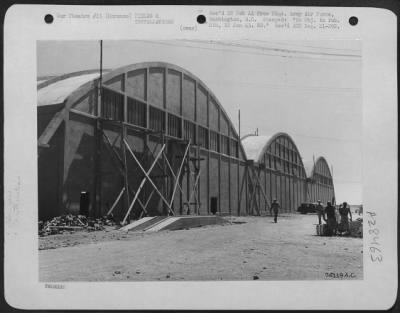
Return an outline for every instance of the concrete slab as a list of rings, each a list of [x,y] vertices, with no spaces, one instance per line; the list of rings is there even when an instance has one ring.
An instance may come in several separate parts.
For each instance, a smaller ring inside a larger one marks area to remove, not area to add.
[[[145,217],[131,223],[120,228],[119,230],[123,231],[127,231],[131,230],[136,227],[137,227],[142,224],[150,221],[154,219],[156,217]]]
[[[209,225],[217,225],[228,224],[229,221],[219,216],[180,216],[176,217],[169,217],[161,221],[155,225],[144,230],[151,232],[165,230],[175,230],[180,229],[197,227]]]
[[[163,229],[172,223],[173,223],[179,219],[179,217],[167,217],[167,218],[161,221],[155,225],[153,225],[150,227],[145,229],[146,232],[152,232],[159,231]]]
[[[163,220],[164,220],[169,217],[163,216],[157,216],[148,221],[139,225],[133,229],[131,230],[134,231],[144,231],[148,228],[158,224],[159,223]]]

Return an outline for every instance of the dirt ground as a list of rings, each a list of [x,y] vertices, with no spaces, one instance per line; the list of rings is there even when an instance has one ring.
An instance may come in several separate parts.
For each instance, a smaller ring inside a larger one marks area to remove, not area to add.
[[[92,232],[78,232],[70,234],[54,235],[40,238],[39,256],[40,274],[40,281],[52,282],[71,281],[137,281],[198,280],[308,280],[343,279],[363,279],[363,242],[361,238],[336,237],[320,237],[315,235],[316,215],[285,214],[279,217],[277,225],[273,222],[271,217],[231,217],[232,224],[207,226],[198,228],[172,231],[162,231],[153,233],[133,232],[123,233],[110,227],[104,231]]]

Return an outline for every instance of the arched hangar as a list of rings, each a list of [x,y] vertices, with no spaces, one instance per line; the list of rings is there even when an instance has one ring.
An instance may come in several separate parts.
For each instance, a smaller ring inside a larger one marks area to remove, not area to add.
[[[300,205],[306,198],[306,174],[300,153],[296,145],[290,136],[285,133],[276,133],[278,134],[263,136],[250,135],[242,138],[242,144],[246,152],[247,158],[252,166],[249,170],[249,205],[256,210],[262,211],[268,207],[268,210],[273,199],[277,199],[281,206],[282,212],[295,212]]]
[[[217,98],[199,78],[178,66],[166,63],[155,62],[130,65],[111,71],[104,71],[100,77],[98,70],[74,73],[41,81],[38,85],[39,219],[45,219],[62,214],[79,212],[80,208],[87,206],[88,215],[101,216],[111,212],[120,219],[134,218],[146,215],[210,214],[215,210],[221,214],[247,214],[246,200],[240,190],[246,167],[246,155],[235,129]]]
[[[327,161],[323,156],[318,157],[316,161],[311,161],[305,162],[305,166],[307,174],[307,202],[316,202],[321,199],[325,206],[328,201],[335,203],[335,196],[333,180],[332,174]]]

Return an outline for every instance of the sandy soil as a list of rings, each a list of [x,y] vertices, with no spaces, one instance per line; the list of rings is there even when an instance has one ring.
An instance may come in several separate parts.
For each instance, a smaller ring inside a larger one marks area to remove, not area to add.
[[[225,226],[209,226],[184,230],[149,233],[138,232],[122,233],[111,228],[104,231],[90,233],[82,232],[44,237],[40,239],[39,263],[40,267],[40,281],[110,281],[207,280],[317,280],[338,278],[326,277],[327,273],[341,274],[348,279],[362,279],[363,275],[362,261],[363,257],[361,238],[325,237],[315,236],[316,215],[302,215],[294,214],[281,216],[277,224],[273,223],[271,217],[238,217],[232,218],[233,223]]]

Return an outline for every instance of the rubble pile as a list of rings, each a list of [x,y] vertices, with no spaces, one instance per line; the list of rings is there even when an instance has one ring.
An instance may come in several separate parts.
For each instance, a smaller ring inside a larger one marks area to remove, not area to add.
[[[112,215],[108,216],[103,216],[102,218],[92,219],[88,218],[83,215],[75,215],[70,214],[66,215],[62,215],[54,218],[48,221],[39,221],[39,236],[45,236],[55,234],[60,234],[60,233],[77,231],[81,230],[92,231],[104,230],[104,226],[112,226],[116,225],[115,221]]]
[[[363,236],[363,219],[361,218],[357,218],[356,220],[351,222],[350,225],[350,236],[353,237],[358,237],[362,238]]]

